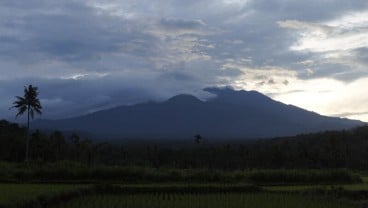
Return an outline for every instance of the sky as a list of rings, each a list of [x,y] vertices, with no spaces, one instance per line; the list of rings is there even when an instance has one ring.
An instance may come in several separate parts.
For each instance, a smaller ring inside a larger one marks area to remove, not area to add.
[[[39,87],[41,102],[44,108],[42,118],[58,119],[81,115],[116,106],[149,101],[161,101],[180,93],[189,93],[205,99],[211,96],[202,88],[229,86],[241,90],[256,90],[276,100],[301,107],[321,114],[368,121],[368,0],[311,0],[307,1],[287,0],[103,0],[30,0],[24,1],[0,0],[0,118],[14,119],[15,110],[8,110],[17,95],[22,95],[24,86],[31,84]]]

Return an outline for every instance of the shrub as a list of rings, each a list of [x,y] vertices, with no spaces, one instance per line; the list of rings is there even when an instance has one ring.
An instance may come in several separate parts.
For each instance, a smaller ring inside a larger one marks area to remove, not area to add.
[[[327,184],[350,183],[358,183],[363,182],[359,175],[353,173],[347,170],[264,170],[262,171],[255,171],[250,173],[248,177],[250,181],[259,184],[297,184],[295,183],[304,184]]]

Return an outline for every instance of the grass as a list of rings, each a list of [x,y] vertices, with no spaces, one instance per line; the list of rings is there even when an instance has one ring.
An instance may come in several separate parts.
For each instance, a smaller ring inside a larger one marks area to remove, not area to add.
[[[346,192],[334,192],[327,194],[326,190],[334,191],[339,190],[336,186],[310,186],[306,185],[288,186],[267,186],[262,189],[256,186],[247,184],[183,184],[167,183],[165,184],[139,184],[117,185],[84,185],[62,184],[0,184],[0,208],[7,207],[49,207],[52,205],[61,205],[56,207],[126,207],[134,208],[137,207],[199,207],[245,207],[239,205],[247,205],[247,207],[318,207],[356,207],[357,203],[351,201],[334,198],[336,193],[348,193]],[[354,184],[352,185],[344,185],[353,190],[366,190],[368,184]],[[323,192],[318,192],[318,190],[323,190]]]
[[[8,163],[0,162],[0,181],[5,182],[46,182],[50,183],[61,182],[96,183],[103,183],[107,182],[127,184],[128,183],[224,183],[250,183],[262,185],[311,184],[339,184],[362,183],[362,178],[358,174],[352,171],[344,169],[311,170],[295,169],[261,170],[236,170],[220,170],[198,169],[153,168],[149,167],[121,166],[97,166],[89,167],[84,164],[65,161],[51,163],[39,163],[33,162],[30,169],[22,164]]]
[[[363,176],[361,177],[363,182],[366,183],[368,183],[368,176]]]
[[[287,192],[291,192],[302,191],[306,189],[315,188],[325,188],[324,186],[320,185],[287,185],[285,186],[264,186],[263,188],[268,191],[272,191],[276,192],[278,191]]]
[[[359,184],[344,184],[335,186],[327,185],[295,185],[275,186],[263,186],[264,189],[270,191],[286,191],[290,192],[301,191],[308,189],[326,189],[334,187],[340,187],[346,190],[351,191],[368,191],[368,183],[363,183]]]
[[[0,184],[0,206],[3,206],[15,204],[21,204],[35,199],[41,197],[55,195],[68,192],[82,188],[88,186],[85,185],[61,184]]]
[[[333,170],[328,169],[326,170],[316,170],[312,169],[302,170],[295,170],[277,169],[275,170],[257,170],[249,173],[248,178],[251,182],[258,184],[280,185],[291,184],[338,184],[342,184],[363,183],[361,176],[351,171],[345,169]]]
[[[95,194],[133,194],[131,193],[139,194],[152,193],[150,194],[169,193],[173,192],[176,193],[215,193],[244,192],[258,192],[262,190],[259,187],[251,185],[217,184],[169,184],[133,185],[113,185],[109,184],[91,185],[54,184],[53,184],[0,184],[0,208],[9,207],[48,207],[51,205],[60,203],[66,201]]]
[[[368,191],[368,183],[364,183],[360,184],[351,184],[343,185],[341,186],[347,190],[356,191],[360,191],[364,190]]]
[[[288,208],[348,208],[358,207],[358,204],[342,200],[326,200],[326,198],[314,197],[306,197],[301,195],[293,194],[254,193],[219,193],[217,194],[143,194],[109,195],[98,195],[88,196],[72,200],[54,207],[57,208],[91,208],[98,207],[111,208],[116,207],[143,208],[147,207],[154,208],[189,208],[187,207],[196,208],[224,208],[240,208],[244,207],[261,208],[275,208],[279,207]]]

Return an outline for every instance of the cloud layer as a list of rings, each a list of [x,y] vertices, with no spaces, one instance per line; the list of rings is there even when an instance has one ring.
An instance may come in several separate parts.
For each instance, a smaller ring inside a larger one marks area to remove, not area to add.
[[[206,0],[196,1],[162,0],[158,1],[96,0],[87,1],[77,0],[48,1],[44,0],[30,0],[20,3],[10,0],[0,1],[0,116],[6,118],[14,118],[14,113],[8,110],[15,96],[21,94],[24,85],[33,84],[40,88],[45,118],[60,118],[78,115],[114,106],[152,100],[162,100],[179,93],[192,93],[206,99],[208,93],[202,91],[204,87],[229,85],[239,89],[257,90],[283,102],[297,105],[324,114],[368,120],[368,94],[363,90],[367,89],[368,69],[368,2],[361,0],[350,2],[340,0],[312,1],[276,0]]]

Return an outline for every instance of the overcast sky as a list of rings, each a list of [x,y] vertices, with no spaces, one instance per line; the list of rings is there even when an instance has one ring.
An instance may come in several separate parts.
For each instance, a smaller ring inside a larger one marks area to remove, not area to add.
[[[162,100],[179,93],[190,93],[206,99],[209,95],[201,90],[210,86],[231,86],[237,89],[256,90],[284,103],[293,104],[326,115],[340,116],[368,121],[368,0],[311,0],[307,1],[291,0],[103,0],[28,0],[22,1],[0,0],[0,118],[14,119],[15,111],[8,111],[16,95],[22,95],[24,86],[30,84],[38,86],[44,110],[43,118],[65,118],[119,105],[135,103],[150,100]]]

